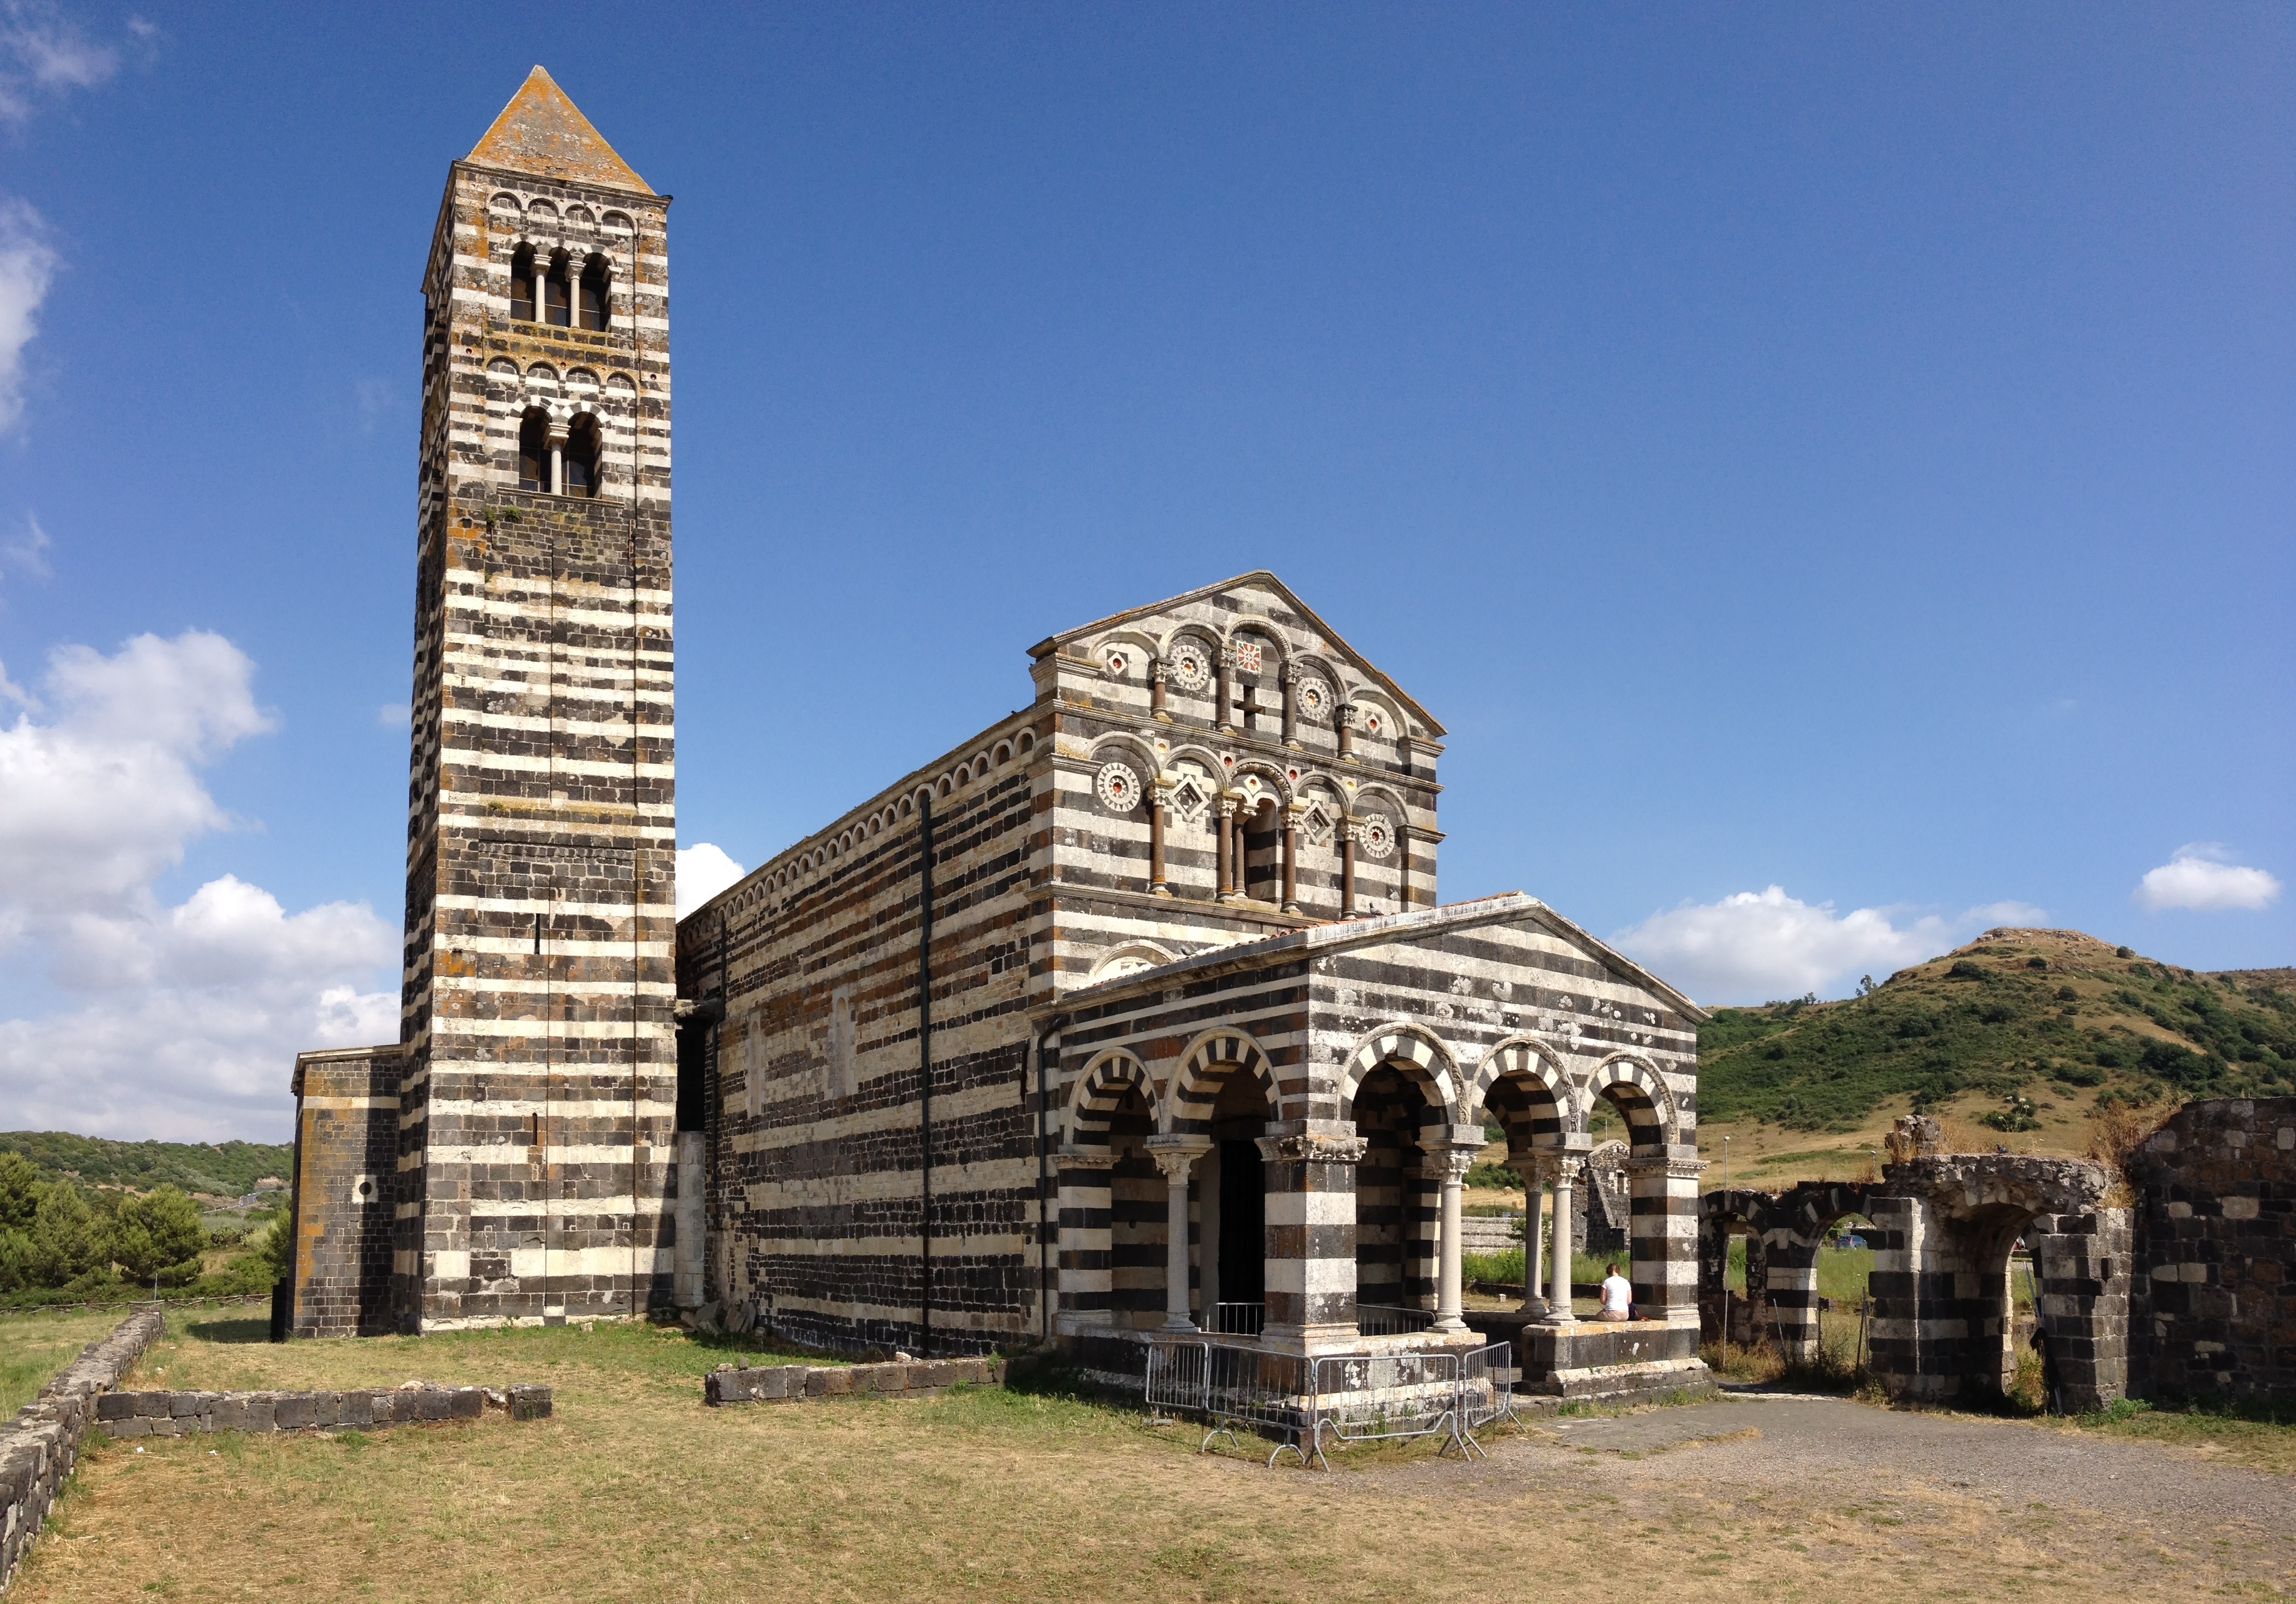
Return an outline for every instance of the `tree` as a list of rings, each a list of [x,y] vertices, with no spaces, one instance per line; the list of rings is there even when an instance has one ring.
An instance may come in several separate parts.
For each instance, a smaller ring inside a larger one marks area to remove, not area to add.
[[[1858,984],[1857,994],[1861,997],[1868,996],[1880,988],[1869,974],[1862,976]]]
[[[283,1212],[274,1222],[266,1237],[258,1247],[257,1256],[266,1271],[264,1281],[266,1287],[291,1278],[293,1255],[292,1213]]]
[[[0,1151],[0,1232],[29,1233],[34,1223],[42,1187],[37,1168],[20,1154]]]
[[[197,1275],[206,1237],[197,1206],[174,1185],[162,1185],[121,1206],[115,1226],[112,1256],[131,1279],[142,1284],[158,1278],[173,1282],[191,1280]]]
[[[44,1186],[30,1234],[32,1285],[59,1289],[111,1264],[111,1246],[108,1227],[77,1186],[66,1180]]]

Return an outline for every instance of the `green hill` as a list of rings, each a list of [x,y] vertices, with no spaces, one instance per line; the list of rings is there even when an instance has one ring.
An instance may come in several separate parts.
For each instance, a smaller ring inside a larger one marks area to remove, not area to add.
[[[70,1176],[90,1185],[127,1187],[140,1191],[169,1183],[184,1191],[233,1199],[252,1191],[258,1178],[289,1179],[292,1159],[292,1147],[231,1142],[217,1145],[117,1141],[52,1132],[0,1133],[0,1151],[19,1152],[36,1166],[45,1181]]]
[[[2003,1130],[2030,1129],[2032,1099],[2148,1101],[2198,1097],[2296,1093],[2296,971],[2286,969],[2205,974],[2166,965],[2070,930],[1996,929],[1946,956],[1899,972],[1863,995],[1837,1002],[1799,1001],[1718,1011],[1700,1033],[1700,1121],[1756,1120],[1809,1132],[1854,1130],[1890,1100],[1909,1098],[1918,1111],[1975,1093],[1995,1105],[1988,1122]]]

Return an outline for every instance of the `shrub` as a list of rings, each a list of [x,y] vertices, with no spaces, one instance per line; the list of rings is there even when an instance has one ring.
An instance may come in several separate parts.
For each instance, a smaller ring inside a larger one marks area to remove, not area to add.
[[[1948,978],[1982,981],[1991,978],[1988,972],[1983,966],[1970,958],[1956,961],[1948,972]]]
[[[2115,949],[2116,957],[2126,960],[2134,957],[2133,950],[2126,945],[2121,945]]]
[[[2027,959],[2027,968],[2038,970],[2045,970],[2048,969],[2048,962],[2045,957],[2037,956]]]
[[[1464,1180],[1467,1187],[1519,1191],[1525,1189],[1520,1175],[1509,1166],[1488,1162],[1472,1165]]]

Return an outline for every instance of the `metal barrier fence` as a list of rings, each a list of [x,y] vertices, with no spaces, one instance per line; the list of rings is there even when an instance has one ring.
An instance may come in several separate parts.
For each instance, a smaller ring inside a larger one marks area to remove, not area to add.
[[[1513,1405],[1513,1387],[1515,1376],[1513,1345],[1503,1342],[1471,1351],[1463,1356],[1460,1391],[1460,1428],[1471,1443],[1472,1431],[1500,1419],[1520,1421]]]
[[[1358,1305],[1357,1326],[1359,1336],[1382,1337],[1407,1334],[1431,1329],[1436,1317],[1431,1311],[1399,1305]]]
[[[1329,1355],[1313,1359],[1215,1340],[1157,1340],[1150,1343],[1144,1398],[1152,1412],[1196,1414],[1210,1423],[1199,1452],[1224,1436],[1241,1448],[1240,1428],[1275,1440],[1267,1463],[1272,1467],[1285,1451],[1329,1469],[1324,1444],[1442,1436],[1464,1456],[1482,1453],[1472,1430],[1512,1414],[1512,1346],[1503,1343],[1475,1350]]]

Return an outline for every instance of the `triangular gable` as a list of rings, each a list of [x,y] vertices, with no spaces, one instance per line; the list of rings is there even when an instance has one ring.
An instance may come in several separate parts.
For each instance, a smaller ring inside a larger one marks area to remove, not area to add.
[[[1532,921],[1580,948],[1620,978],[1657,994],[1693,1024],[1707,1022],[1710,1015],[1693,1000],[1535,897],[1513,891],[1464,903],[1390,915],[1341,921],[1210,950],[1168,964],[1133,972],[1047,999],[1031,1012],[1046,1014],[1095,1005],[1134,991],[1155,991],[1181,981],[1399,940],[1409,941],[1485,924]]]
[[[1032,657],[1040,658],[1077,640],[1242,586],[1257,584],[1271,588],[1381,689],[1393,697],[1433,736],[1440,737],[1447,732],[1426,709],[1333,629],[1275,575],[1267,570],[1256,570],[1127,611],[1054,635],[1029,650]]]
[[[654,193],[599,134],[539,64],[536,66],[466,160],[471,163],[590,185]]]

